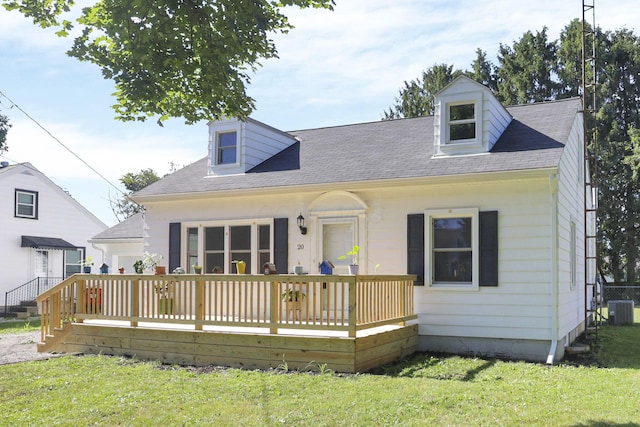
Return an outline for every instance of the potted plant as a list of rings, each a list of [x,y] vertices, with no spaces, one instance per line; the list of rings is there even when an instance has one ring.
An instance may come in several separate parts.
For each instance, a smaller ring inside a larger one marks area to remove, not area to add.
[[[202,272],[202,266],[198,265],[192,265],[193,271],[194,269],[195,274],[201,274]]]
[[[286,318],[289,319],[290,314],[293,314],[293,321],[297,320],[297,315],[298,311],[301,311],[301,301],[306,297],[305,293],[300,290],[296,290],[289,288],[281,295],[282,299],[285,303],[286,313]]]
[[[166,274],[166,266],[159,265],[162,260],[163,260],[163,256],[158,254],[153,254],[145,253],[145,257],[143,262],[145,269],[152,271],[157,275]]]
[[[144,264],[143,260],[137,260],[133,265],[134,271],[138,274],[142,274],[144,270]]]
[[[173,312],[173,285],[165,281],[155,285],[155,290],[158,296],[158,310],[159,314],[169,314]]]
[[[90,274],[91,272],[91,266],[93,266],[92,256],[87,256],[85,260],[83,262],[82,260],[83,272],[86,274]]]
[[[299,275],[303,273],[303,267],[300,262],[299,260],[298,263],[295,267],[294,265],[294,273]]]
[[[289,289],[287,289],[281,296],[284,301],[287,302],[297,302],[301,301],[306,297],[305,293],[299,290]]]
[[[349,274],[356,275],[359,273],[358,258],[358,253],[360,248],[358,245],[354,245],[352,249],[345,255],[340,256],[338,259],[343,260],[347,258],[347,256],[351,256],[351,264],[347,267],[349,267]]]

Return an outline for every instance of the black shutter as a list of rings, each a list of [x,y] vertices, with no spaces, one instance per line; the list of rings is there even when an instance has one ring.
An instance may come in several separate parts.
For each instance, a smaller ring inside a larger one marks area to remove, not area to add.
[[[425,255],[424,234],[425,218],[424,214],[408,214],[407,219],[407,273],[417,275],[417,279],[414,284],[422,286],[424,285],[424,259]]]
[[[181,223],[177,222],[178,223],[169,223],[169,246],[168,273],[172,272],[176,268],[180,266],[181,238]],[[189,268],[185,268],[186,271],[189,271]]]
[[[487,211],[479,213],[479,224],[480,232],[479,236],[480,256],[480,286],[498,286],[498,211]]]
[[[274,218],[274,263],[278,274],[288,274],[288,218]]]

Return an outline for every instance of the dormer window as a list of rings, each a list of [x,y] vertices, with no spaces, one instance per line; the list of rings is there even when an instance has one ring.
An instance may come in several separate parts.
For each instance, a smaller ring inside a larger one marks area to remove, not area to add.
[[[296,142],[296,137],[249,118],[244,121],[233,118],[227,118],[209,122],[207,175],[211,177],[218,176],[228,176],[245,173],[261,163],[281,152]]]
[[[237,161],[237,132],[233,131],[231,132],[221,132],[216,134],[216,144],[217,160],[216,164],[220,165],[225,164],[235,164]]]
[[[437,94],[434,115],[434,158],[462,155],[476,155],[489,153],[496,142],[512,120],[511,116],[495,97],[489,89],[477,82],[461,74]]]
[[[462,103],[460,104],[448,104],[448,128],[449,134],[448,143],[454,143],[471,142],[475,141],[476,135],[476,124],[475,103]]]

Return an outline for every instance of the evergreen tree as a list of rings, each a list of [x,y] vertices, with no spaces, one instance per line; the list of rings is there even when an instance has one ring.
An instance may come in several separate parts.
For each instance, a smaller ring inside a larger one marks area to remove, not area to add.
[[[395,105],[391,106],[388,111],[384,112],[383,120],[388,120],[401,118],[416,117],[434,114],[434,95],[463,72],[459,70],[453,70],[453,65],[441,64],[436,64],[422,73],[422,76],[410,82],[404,81],[403,88],[399,92]]]
[[[626,29],[605,33],[605,48],[599,62],[603,65],[599,77],[602,96],[597,118],[599,153],[598,162],[599,172],[599,230],[602,240],[601,249],[604,271],[612,275],[616,282],[625,281],[629,284],[634,284],[638,275],[640,214],[640,182],[637,171],[633,167],[634,141],[637,145],[635,129],[640,129],[640,88],[637,84],[637,80],[640,75],[640,39],[630,31]]]
[[[556,98],[560,84],[555,79],[557,68],[556,60],[557,42],[548,40],[546,27],[534,35],[531,31],[526,32],[519,41],[514,42],[512,47],[500,44],[498,56],[498,98],[506,105],[520,104],[552,100]]]

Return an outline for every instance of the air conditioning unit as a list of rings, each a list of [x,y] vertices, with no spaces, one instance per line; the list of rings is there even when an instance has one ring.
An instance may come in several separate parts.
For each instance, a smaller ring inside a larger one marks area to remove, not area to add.
[[[611,324],[618,325],[632,325],[634,322],[634,300],[612,300],[608,302],[608,306],[609,320]]]

